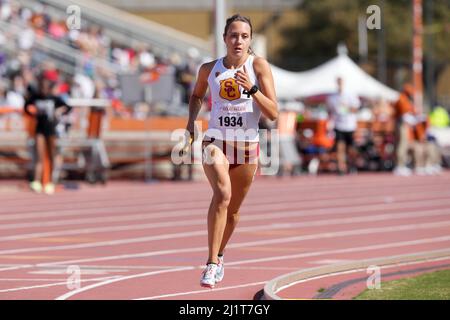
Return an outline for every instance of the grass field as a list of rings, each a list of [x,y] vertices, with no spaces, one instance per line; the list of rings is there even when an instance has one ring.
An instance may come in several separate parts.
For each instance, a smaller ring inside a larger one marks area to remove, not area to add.
[[[403,279],[386,282],[381,282],[381,289],[377,289],[371,290],[367,289],[355,298],[353,299],[362,300],[450,300],[450,270],[443,270],[425,274],[412,278]]]

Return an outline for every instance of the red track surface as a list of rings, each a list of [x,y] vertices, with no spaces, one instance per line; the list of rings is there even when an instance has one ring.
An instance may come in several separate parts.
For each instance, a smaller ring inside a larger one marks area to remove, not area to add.
[[[372,267],[370,270],[364,269],[355,270],[334,274],[330,274],[307,280],[300,283],[296,283],[285,289],[277,293],[278,296],[287,299],[334,299],[345,300],[352,299],[368,288],[368,280],[372,290],[375,289],[375,282],[368,277],[374,274]],[[403,263],[379,268],[380,283],[378,288],[383,290],[384,282],[400,279],[414,277],[424,273],[442,270],[450,269],[450,258],[441,258],[430,261],[418,261],[407,263]],[[321,289],[325,291],[319,293]]]
[[[112,182],[105,187],[83,185],[78,191],[62,190],[52,197],[34,194],[24,189],[16,190],[17,182],[0,182],[0,299],[149,299],[154,298],[177,299],[250,299],[263,288],[265,282],[288,272],[332,263],[381,257],[448,248],[450,244],[450,172],[437,176],[396,177],[389,174],[363,174],[345,177],[328,176],[289,178],[284,179],[257,177],[241,210],[241,221],[225,255],[226,271],[224,281],[212,290],[199,287],[199,278],[207,253],[206,214],[211,194],[208,182],[188,183],[160,183],[152,184]],[[72,290],[68,288],[68,266],[77,265],[81,271],[81,288]]]

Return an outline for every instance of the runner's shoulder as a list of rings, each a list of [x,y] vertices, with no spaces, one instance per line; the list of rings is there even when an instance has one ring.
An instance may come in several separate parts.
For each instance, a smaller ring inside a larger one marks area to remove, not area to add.
[[[200,74],[206,75],[207,78],[209,74],[214,67],[218,59],[215,59],[215,60],[208,62],[204,63],[200,66],[199,73]]]
[[[253,62],[253,67],[256,73],[264,72],[266,70],[270,69],[270,65],[266,59],[262,57],[258,56],[255,56]]]

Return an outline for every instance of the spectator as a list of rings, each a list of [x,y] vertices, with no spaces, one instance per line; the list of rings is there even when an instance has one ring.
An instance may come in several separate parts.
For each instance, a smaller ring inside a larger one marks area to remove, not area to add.
[[[7,86],[5,82],[0,79],[0,107],[9,107],[7,100],[6,95]]]
[[[438,174],[442,171],[441,164],[441,154],[436,139],[429,131],[429,118],[425,115],[419,115],[416,117],[417,121],[413,131],[414,137],[414,155],[415,173],[419,175],[431,175]]]
[[[402,92],[398,100],[394,105],[396,124],[396,167],[394,170],[394,174],[402,176],[408,176],[412,173],[411,169],[407,167],[408,155],[409,150],[411,147],[409,135],[416,121],[414,114],[413,97],[413,87],[409,84],[405,84]]]
[[[356,172],[355,160],[356,156],[356,151],[354,147],[354,133],[357,128],[357,113],[360,106],[360,102],[357,96],[356,96],[344,91],[342,78],[338,77],[337,80],[338,91],[327,99],[327,104],[334,121],[335,129],[335,144],[337,152],[338,170],[339,176],[348,173],[347,158],[348,160],[351,172]]]
[[[31,26],[30,23],[27,23],[26,27],[22,30],[20,32],[17,39],[17,43],[20,50],[24,50],[26,51],[30,50],[33,46],[35,38],[35,32]]]
[[[190,50],[188,62],[183,65],[179,63],[175,65],[176,71],[176,81],[181,85],[182,89],[182,103],[188,104],[191,95],[192,85],[195,80],[196,75],[197,71],[197,62],[196,64],[197,51],[193,50]],[[177,57],[172,57],[176,61]]]
[[[55,20],[57,19],[52,19],[49,26],[48,31],[51,36],[56,40],[61,40],[65,37],[67,33],[67,29],[65,24],[62,22]]]
[[[62,99],[56,96],[54,91],[55,83],[43,76],[39,80],[39,89],[31,95],[25,104],[25,111],[28,115],[36,117],[37,122],[35,131],[36,135],[37,159],[34,170],[34,181],[31,182],[30,186],[33,191],[38,192],[43,191],[48,194],[53,194],[55,190],[54,184],[52,180],[53,166],[55,151],[56,126],[59,118],[63,115],[68,113],[72,108],[66,105]]]
[[[0,4],[0,20],[7,21],[10,17],[12,13],[12,9],[10,1],[1,1]]]
[[[7,105],[15,109],[23,109],[25,101],[24,96],[25,92],[25,88],[23,80],[21,76],[18,75],[13,78],[13,84],[11,90],[8,91],[6,95]]]
[[[448,113],[446,109],[441,106],[436,106],[433,110],[430,115],[430,122],[431,126],[438,128],[444,128],[450,125],[450,118]]]

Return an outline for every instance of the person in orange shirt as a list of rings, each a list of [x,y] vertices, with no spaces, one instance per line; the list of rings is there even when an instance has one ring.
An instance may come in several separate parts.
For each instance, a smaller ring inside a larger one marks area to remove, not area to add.
[[[410,142],[410,133],[415,123],[413,96],[414,91],[412,86],[409,84],[405,84],[402,92],[399,97],[398,101],[394,105],[394,114],[396,121],[396,155],[397,159],[396,167],[394,170],[394,174],[404,176],[409,176],[412,172],[407,166],[408,152],[411,147]]]

